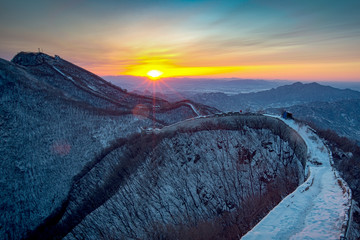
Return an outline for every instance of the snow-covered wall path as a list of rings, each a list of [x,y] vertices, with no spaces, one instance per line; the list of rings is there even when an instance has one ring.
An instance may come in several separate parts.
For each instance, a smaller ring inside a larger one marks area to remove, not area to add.
[[[198,117],[202,116],[196,108],[190,103],[185,103],[190,106],[194,112],[194,113],[198,115]]]
[[[307,126],[300,125],[291,120],[282,120],[299,133],[306,143],[308,147],[308,158],[307,167],[309,174],[309,178],[291,194],[282,200],[270,213],[242,238],[243,240],[254,239],[339,239],[344,235],[344,223],[346,223],[349,209],[351,205],[351,192],[345,181],[340,178],[338,172],[331,167],[331,153],[321,139]]]

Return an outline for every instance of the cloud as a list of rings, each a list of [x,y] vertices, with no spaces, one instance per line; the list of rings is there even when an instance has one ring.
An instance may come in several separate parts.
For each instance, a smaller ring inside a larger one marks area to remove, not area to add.
[[[0,11],[0,32],[0,56],[9,58],[10,52],[15,53],[22,50],[36,51],[39,47],[51,54],[58,54],[99,74],[121,74],[130,66],[141,63],[141,58],[154,62],[165,62],[182,67],[200,68],[205,67],[232,67],[237,66],[298,63],[311,62],[341,62],[358,61],[360,57],[358,45],[360,38],[360,17],[358,13],[360,1],[351,0],[343,1],[323,0],[285,1],[275,0],[183,1],[160,1],[150,0],[118,1],[114,0],[100,1],[91,0],[63,1],[48,1],[42,0],[20,1],[3,1]]]

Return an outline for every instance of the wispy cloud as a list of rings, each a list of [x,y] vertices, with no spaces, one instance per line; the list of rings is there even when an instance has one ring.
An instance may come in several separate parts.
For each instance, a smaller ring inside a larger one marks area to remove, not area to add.
[[[102,75],[122,74],[139,65],[161,63],[166,65],[177,66],[185,72],[185,68],[210,69],[229,69],[229,74],[242,77],[241,72],[234,72],[232,67],[254,66],[284,66],[283,75],[287,78],[286,65],[299,66],[306,64],[319,65],[317,76],[327,76],[326,69],[319,64],[335,64],[342,67],[346,63],[360,63],[360,49],[357,45],[360,41],[360,17],[358,13],[360,1],[354,0],[341,1],[327,0],[282,1],[274,0],[187,1],[183,0],[167,1],[143,0],[115,1],[111,0],[103,1],[82,0],[50,1],[41,0],[27,1],[14,1],[6,0],[1,2],[0,15],[0,56],[8,59],[17,52],[23,50],[36,51],[39,47],[51,54],[58,54],[90,70]],[[353,79],[355,75],[360,76],[360,72],[351,72],[351,77],[347,68],[343,68],[343,74]],[[260,67],[256,70],[268,74],[273,74],[268,67]],[[274,67],[275,74],[281,73],[281,67]],[[253,71],[253,77],[264,75]],[[302,72],[301,68],[291,68],[296,72]],[[341,68],[337,67],[338,74],[341,75]]]

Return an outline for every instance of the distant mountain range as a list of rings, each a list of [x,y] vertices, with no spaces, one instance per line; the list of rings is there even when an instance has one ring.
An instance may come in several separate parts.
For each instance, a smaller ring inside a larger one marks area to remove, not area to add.
[[[223,93],[212,93],[198,94],[188,97],[194,101],[213,106],[223,111],[265,111],[278,114],[285,109],[292,112],[296,118],[312,122],[323,129],[330,129],[335,131],[342,136],[345,136],[360,142],[360,92],[348,89],[340,89],[315,83],[311,83],[305,84],[299,82],[287,85],[260,92],[239,94],[230,96]]]
[[[187,78],[166,78],[153,82],[149,81],[146,77],[141,77],[121,75],[117,76],[104,76],[104,79],[122,88],[126,88],[128,91],[143,95],[151,96],[155,95],[173,102],[191,98],[197,94],[212,93],[223,93],[226,95],[233,96],[239,94],[260,92],[295,83],[294,81],[282,80],[269,80],[247,79],[230,78],[220,79],[209,79]],[[360,91],[360,82],[321,82],[321,85],[326,86],[330,86],[334,88]],[[305,85],[310,83],[303,82]]]
[[[314,102],[308,103],[301,105],[297,105],[285,108],[286,110],[291,112],[296,118],[310,122],[316,125],[322,129],[328,129],[332,130],[336,132],[340,135],[356,140],[360,145],[360,99],[352,99],[350,100],[344,100],[333,102]],[[283,109],[269,109],[266,111],[273,113],[279,114]]]
[[[124,76],[105,76],[104,79],[114,84],[123,88],[127,88],[129,91],[146,92],[152,92],[154,91],[158,94],[163,94],[169,97],[177,97],[172,95],[186,95],[186,96],[198,93],[222,92],[231,95],[241,93],[254,92],[266,90],[287,84],[292,83],[291,81],[277,81],[250,79],[224,78],[226,79],[208,79],[186,78],[165,78],[154,82],[155,88],[153,88],[153,84],[145,77]]]
[[[360,92],[347,89],[339,89],[328,86],[324,86],[317,83],[313,83],[305,84],[298,82],[293,84],[282,86],[268,90],[252,93],[244,93],[230,96],[223,93],[210,93],[198,94],[189,97],[191,100],[208,105],[213,106],[223,111],[236,111],[249,109],[250,110],[255,111],[272,107],[285,107],[312,102],[333,102],[341,100],[360,99]]]

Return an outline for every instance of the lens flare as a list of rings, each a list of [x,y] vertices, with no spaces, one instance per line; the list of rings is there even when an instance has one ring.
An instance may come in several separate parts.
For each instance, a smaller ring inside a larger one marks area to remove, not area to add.
[[[152,79],[156,79],[160,77],[160,76],[164,73],[158,70],[149,70],[151,71],[147,72],[147,75]]]

